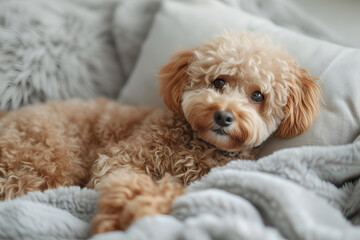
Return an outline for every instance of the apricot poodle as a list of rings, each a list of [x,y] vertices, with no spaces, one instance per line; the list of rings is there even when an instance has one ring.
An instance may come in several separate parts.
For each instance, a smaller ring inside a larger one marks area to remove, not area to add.
[[[200,178],[214,167],[223,165],[234,159],[254,159],[256,148],[273,133],[277,136],[286,138],[296,136],[309,128],[319,110],[320,88],[308,72],[299,66],[296,60],[282,48],[275,45],[266,37],[251,33],[226,32],[195,48],[178,52],[159,72],[160,92],[168,109],[122,106],[107,99],[58,101],[24,107],[16,111],[5,113],[0,119],[0,199],[11,199],[31,191],[74,185],[98,189],[100,193],[97,213],[93,220],[93,234],[126,228],[137,219],[146,215],[170,212],[173,198],[185,192],[186,185]]]

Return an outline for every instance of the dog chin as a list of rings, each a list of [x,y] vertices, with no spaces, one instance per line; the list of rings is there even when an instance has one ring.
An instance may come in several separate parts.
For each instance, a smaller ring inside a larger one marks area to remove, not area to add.
[[[243,147],[240,145],[235,143],[231,137],[226,132],[226,130],[220,129],[210,129],[200,133],[200,137],[207,142],[223,150],[230,151],[236,151],[241,149]]]

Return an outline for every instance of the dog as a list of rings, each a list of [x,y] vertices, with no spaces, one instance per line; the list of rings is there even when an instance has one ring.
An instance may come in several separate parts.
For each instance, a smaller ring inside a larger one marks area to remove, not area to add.
[[[97,189],[100,193],[98,204],[98,211],[93,220],[92,233],[96,234],[126,228],[137,219],[147,215],[170,212],[173,198],[185,193],[187,184],[199,179],[213,168],[225,164],[234,159],[254,159],[259,146],[272,134],[286,139],[302,133],[310,127],[319,110],[320,88],[308,71],[300,67],[297,61],[284,49],[265,37],[258,34],[246,32],[225,32],[196,47],[178,52],[159,71],[160,87],[159,91],[168,109],[124,106],[108,99],[55,101],[24,107],[16,111],[5,113],[0,119],[0,200],[11,199],[25,194],[30,191],[43,190],[64,186],[75,185]]]

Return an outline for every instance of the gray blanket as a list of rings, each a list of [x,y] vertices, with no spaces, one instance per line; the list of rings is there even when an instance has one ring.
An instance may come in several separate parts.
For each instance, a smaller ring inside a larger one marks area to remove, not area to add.
[[[171,214],[146,217],[136,222],[125,232],[119,231],[95,236],[91,239],[157,239],[161,240],[182,239],[263,239],[359,239],[360,233],[360,152],[360,139],[352,144],[334,147],[306,147],[282,150],[256,161],[235,160],[223,167],[213,169],[210,173],[189,187],[189,192],[175,200]],[[0,239],[81,239],[89,237],[90,220],[96,210],[97,193],[93,190],[76,187],[60,188],[43,192],[34,192],[17,199],[0,203]]]

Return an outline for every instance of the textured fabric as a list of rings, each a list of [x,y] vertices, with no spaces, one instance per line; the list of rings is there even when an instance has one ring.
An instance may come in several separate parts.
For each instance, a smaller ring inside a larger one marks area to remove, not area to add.
[[[334,147],[306,147],[282,150],[256,161],[242,160],[235,160],[222,167],[215,168],[200,180],[190,185],[188,193],[175,199],[171,214],[143,218],[134,223],[127,231],[119,231],[97,235],[91,239],[110,239],[126,240],[153,239],[163,240],[190,239],[203,240],[208,239],[310,239],[357,239],[360,234],[360,181],[360,137],[356,143]],[[88,238],[91,218],[96,210],[97,193],[93,190],[76,187],[61,187],[57,189],[30,193],[18,199],[0,202],[0,239],[47,239],[58,238],[65,239]]]
[[[46,191],[46,193],[34,192],[15,200],[2,202],[0,204],[0,239],[74,239],[83,238],[89,235],[90,230],[90,226],[89,222],[94,213],[96,206],[97,192],[87,189],[81,189],[78,187],[71,187],[67,188],[61,187],[55,190]]]
[[[248,30],[264,33],[273,39],[277,43],[285,46],[299,61],[301,66],[307,68],[312,74],[321,78],[320,84],[323,92],[323,101],[319,115],[312,127],[302,135],[291,139],[281,139],[273,137],[263,145],[261,155],[264,156],[283,148],[307,145],[338,145],[350,143],[360,134],[360,108],[356,107],[360,104],[360,86],[359,82],[360,74],[358,67],[360,63],[360,50],[347,48],[305,36],[279,27],[268,21],[246,13],[238,9],[234,9],[215,1],[194,1],[190,3],[183,3],[175,1],[166,1],[158,12],[148,36],[144,43],[135,68],[129,80],[122,90],[122,94],[119,99],[121,103],[140,105],[146,104],[163,106],[163,102],[158,94],[158,88],[156,75],[158,67],[168,61],[171,54],[180,48],[192,47],[201,43],[216,33],[222,33],[223,29]],[[194,29],[201,29],[201,31],[194,31]]]
[[[113,9],[117,2],[109,0],[103,1],[101,5],[96,4],[92,1],[70,1],[42,0],[20,1],[0,1],[0,109],[5,110],[16,109],[25,104],[41,102],[50,99],[66,99],[74,97],[90,98],[102,95],[114,98],[118,93],[124,81],[113,41],[111,27]]]

